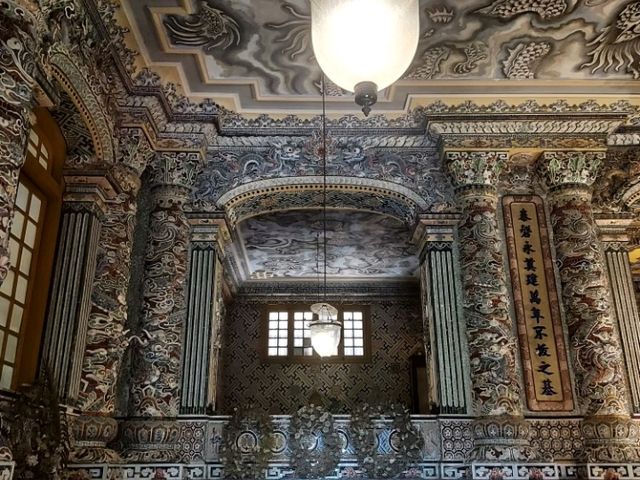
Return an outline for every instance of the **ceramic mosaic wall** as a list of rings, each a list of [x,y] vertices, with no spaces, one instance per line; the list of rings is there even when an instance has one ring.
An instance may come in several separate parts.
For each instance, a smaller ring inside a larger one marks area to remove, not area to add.
[[[223,412],[230,412],[234,407],[250,402],[273,414],[290,414],[306,403],[314,390],[318,391],[332,411],[339,413],[350,410],[357,402],[378,400],[411,403],[410,358],[412,354],[422,348],[422,336],[419,303],[383,303],[371,305],[371,362],[362,364],[326,364],[322,365],[296,364],[287,365],[265,363],[261,357],[262,340],[260,326],[262,305],[239,300],[229,310],[224,327],[222,383],[223,401],[221,408]]]

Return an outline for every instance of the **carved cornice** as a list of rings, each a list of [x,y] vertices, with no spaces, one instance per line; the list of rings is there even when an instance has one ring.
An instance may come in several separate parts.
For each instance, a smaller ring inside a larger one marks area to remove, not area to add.
[[[236,188],[223,195],[218,201],[217,206],[225,211],[230,222],[234,225],[246,218],[274,211],[307,208],[321,208],[323,186],[322,177],[315,176],[272,179],[253,182]],[[430,207],[427,202],[410,189],[394,183],[355,177],[330,176],[327,183],[327,204],[329,208],[371,211],[396,217],[409,226],[414,223],[417,213]]]
[[[355,115],[346,115],[336,119],[327,119],[327,129],[333,135],[382,135],[380,134],[407,136],[414,135],[423,135],[426,131],[426,120],[422,114],[410,113],[391,119],[383,115],[373,115],[363,119]],[[321,129],[323,120],[321,116],[310,118],[303,118],[293,115],[277,119],[264,114],[254,118],[245,117],[234,113],[229,112],[222,115],[220,119],[220,132],[225,135],[273,135],[277,134],[296,135],[304,135]]]
[[[540,175],[549,189],[556,189],[565,186],[578,186],[591,187],[597,178],[606,156],[605,151],[548,151],[544,152],[538,164]]]
[[[508,152],[492,151],[446,151],[445,156],[446,166],[456,190],[464,189],[468,187],[486,187],[495,188],[498,182],[498,178],[508,159]]]

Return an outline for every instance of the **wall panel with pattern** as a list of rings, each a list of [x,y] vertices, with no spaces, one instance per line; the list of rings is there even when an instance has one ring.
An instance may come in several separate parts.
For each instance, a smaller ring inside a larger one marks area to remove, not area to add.
[[[272,414],[291,414],[308,401],[314,391],[318,392],[327,406],[335,413],[348,413],[358,402],[390,401],[411,405],[411,356],[423,348],[419,303],[383,303],[371,304],[371,359],[369,363],[341,364],[287,364],[269,363],[261,358],[262,339],[261,334],[261,304],[248,302],[240,299],[229,309],[224,328],[222,378],[223,403],[221,409],[226,413],[250,403]]]

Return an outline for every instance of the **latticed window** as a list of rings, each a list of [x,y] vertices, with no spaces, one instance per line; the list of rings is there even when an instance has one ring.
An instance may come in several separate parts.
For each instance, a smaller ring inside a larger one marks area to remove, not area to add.
[[[311,333],[309,325],[313,320],[313,315],[310,309],[310,305],[302,304],[287,304],[267,307],[264,315],[266,319],[266,339],[265,358],[273,362],[296,363],[312,363],[321,361],[319,356],[314,351],[311,344]],[[368,338],[369,322],[369,309],[365,306],[340,306],[338,310],[338,317],[342,325],[342,334],[337,356],[323,358],[322,362],[359,362],[366,361],[370,355]]]
[[[9,389],[15,388],[18,384],[32,381],[36,370],[58,224],[62,191],[61,170],[62,158],[59,150],[63,151],[61,138],[50,140],[46,134],[52,132],[53,122],[46,114],[39,112],[37,126],[32,129],[29,136],[25,163],[20,173],[16,195],[14,215],[9,238],[10,271],[0,287],[0,388]]]

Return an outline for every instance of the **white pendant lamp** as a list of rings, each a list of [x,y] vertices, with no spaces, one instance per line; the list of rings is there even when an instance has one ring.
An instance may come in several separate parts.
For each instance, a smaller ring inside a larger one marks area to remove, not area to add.
[[[312,312],[317,316],[317,320],[310,323],[311,344],[315,351],[322,357],[334,356],[338,354],[338,347],[340,342],[342,326],[337,320],[338,310],[334,307],[326,303],[316,303],[310,307]]]
[[[315,56],[323,72],[337,85],[356,94],[356,103],[362,106],[363,111],[367,116],[373,104],[377,101],[377,92],[389,86],[403,75],[412,62],[416,51],[420,34],[419,29],[419,0],[311,0],[312,39]]]

